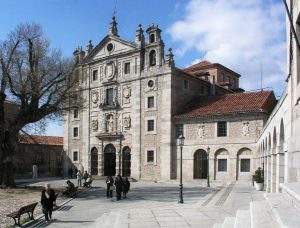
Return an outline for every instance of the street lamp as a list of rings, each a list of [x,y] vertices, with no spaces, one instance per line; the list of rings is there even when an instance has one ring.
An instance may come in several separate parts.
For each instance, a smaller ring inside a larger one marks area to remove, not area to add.
[[[209,188],[210,187],[209,172],[209,160],[210,148],[208,145],[207,150],[207,187]]]
[[[181,134],[178,139],[178,144],[180,147],[180,184],[179,186],[180,188],[179,203],[183,203],[183,191],[182,176],[182,152],[184,144],[185,137]]]

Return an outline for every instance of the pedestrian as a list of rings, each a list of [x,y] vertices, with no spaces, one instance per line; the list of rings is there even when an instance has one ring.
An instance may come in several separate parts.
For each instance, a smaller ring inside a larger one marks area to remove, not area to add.
[[[88,175],[87,171],[84,171],[83,177],[84,181],[84,184],[86,182],[89,177],[89,173]]]
[[[112,198],[113,196],[113,189],[114,181],[112,177],[113,176],[107,176],[106,182],[107,186],[107,194],[106,192],[107,198]]]
[[[122,192],[123,184],[122,178],[120,174],[119,173],[115,179],[114,186],[115,184],[116,191],[116,195],[117,201],[120,200],[121,200],[121,196]]]
[[[123,197],[126,198],[127,196],[127,194],[130,189],[130,183],[127,177],[123,177]]]
[[[56,201],[56,198],[55,193],[53,189],[51,189],[50,184],[46,184],[45,189],[42,190],[41,196],[41,200],[42,210],[44,214],[46,222],[49,222],[52,218],[52,214],[54,202]]]
[[[82,185],[82,175],[80,170],[78,170],[77,175],[78,188],[79,187],[83,186]]]

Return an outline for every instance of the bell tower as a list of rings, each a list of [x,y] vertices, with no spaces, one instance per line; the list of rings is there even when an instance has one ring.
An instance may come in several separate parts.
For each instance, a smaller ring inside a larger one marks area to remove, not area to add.
[[[146,66],[148,67],[161,66],[164,62],[164,45],[163,41],[161,37],[161,30],[158,25],[154,24],[150,25],[146,31],[147,35],[147,41],[145,46],[146,52],[145,51],[146,57]]]

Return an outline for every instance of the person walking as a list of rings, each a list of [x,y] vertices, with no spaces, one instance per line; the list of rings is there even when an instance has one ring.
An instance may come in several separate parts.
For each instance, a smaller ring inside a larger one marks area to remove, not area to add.
[[[114,181],[112,177],[113,176],[107,176],[106,182],[107,186],[107,191],[106,196],[107,194],[107,198],[112,198],[113,196],[113,189]]]
[[[126,198],[127,196],[127,194],[130,189],[130,183],[127,177],[123,177],[123,197]]]
[[[77,175],[78,188],[79,187],[83,186],[82,185],[82,174],[80,170],[78,170]]]
[[[120,174],[118,174],[115,180],[115,183],[114,183],[116,190],[116,195],[117,201],[121,200],[121,196],[123,187],[123,183],[122,178]]]
[[[83,177],[84,181],[84,184],[86,182],[89,177],[89,173],[88,175],[87,171],[84,171]]]
[[[51,190],[50,184],[46,184],[45,189],[42,190],[41,196],[41,200],[42,210],[44,214],[46,222],[49,222],[52,218],[52,214],[54,202],[56,201],[55,191],[52,188]]]

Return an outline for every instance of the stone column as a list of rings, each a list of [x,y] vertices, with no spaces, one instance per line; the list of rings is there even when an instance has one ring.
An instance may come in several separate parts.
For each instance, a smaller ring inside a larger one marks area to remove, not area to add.
[[[267,180],[268,182],[267,178],[267,174],[268,170],[266,169],[268,168],[267,161],[268,163],[267,156],[265,155],[263,156],[264,168],[264,187],[266,192],[267,190]]]
[[[283,183],[284,181],[284,168],[285,170],[284,161],[284,154],[282,146],[277,146],[276,151],[276,192],[280,192],[280,183]]]
[[[98,176],[104,176],[103,161],[104,155],[104,151],[103,142],[101,139],[100,148],[98,151]]]
[[[267,171],[266,180],[267,178],[266,183],[267,183],[266,187],[266,191],[269,192],[270,192],[271,186],[271,179],[270,181],[271,177],[270,179],[271,175],[271,155],[267,153],[266,157],[267,161]]]
[[[275,149],[271,149],[271,176],[271,191],[272,193],[276,192],[276,149],[274,148]]]

